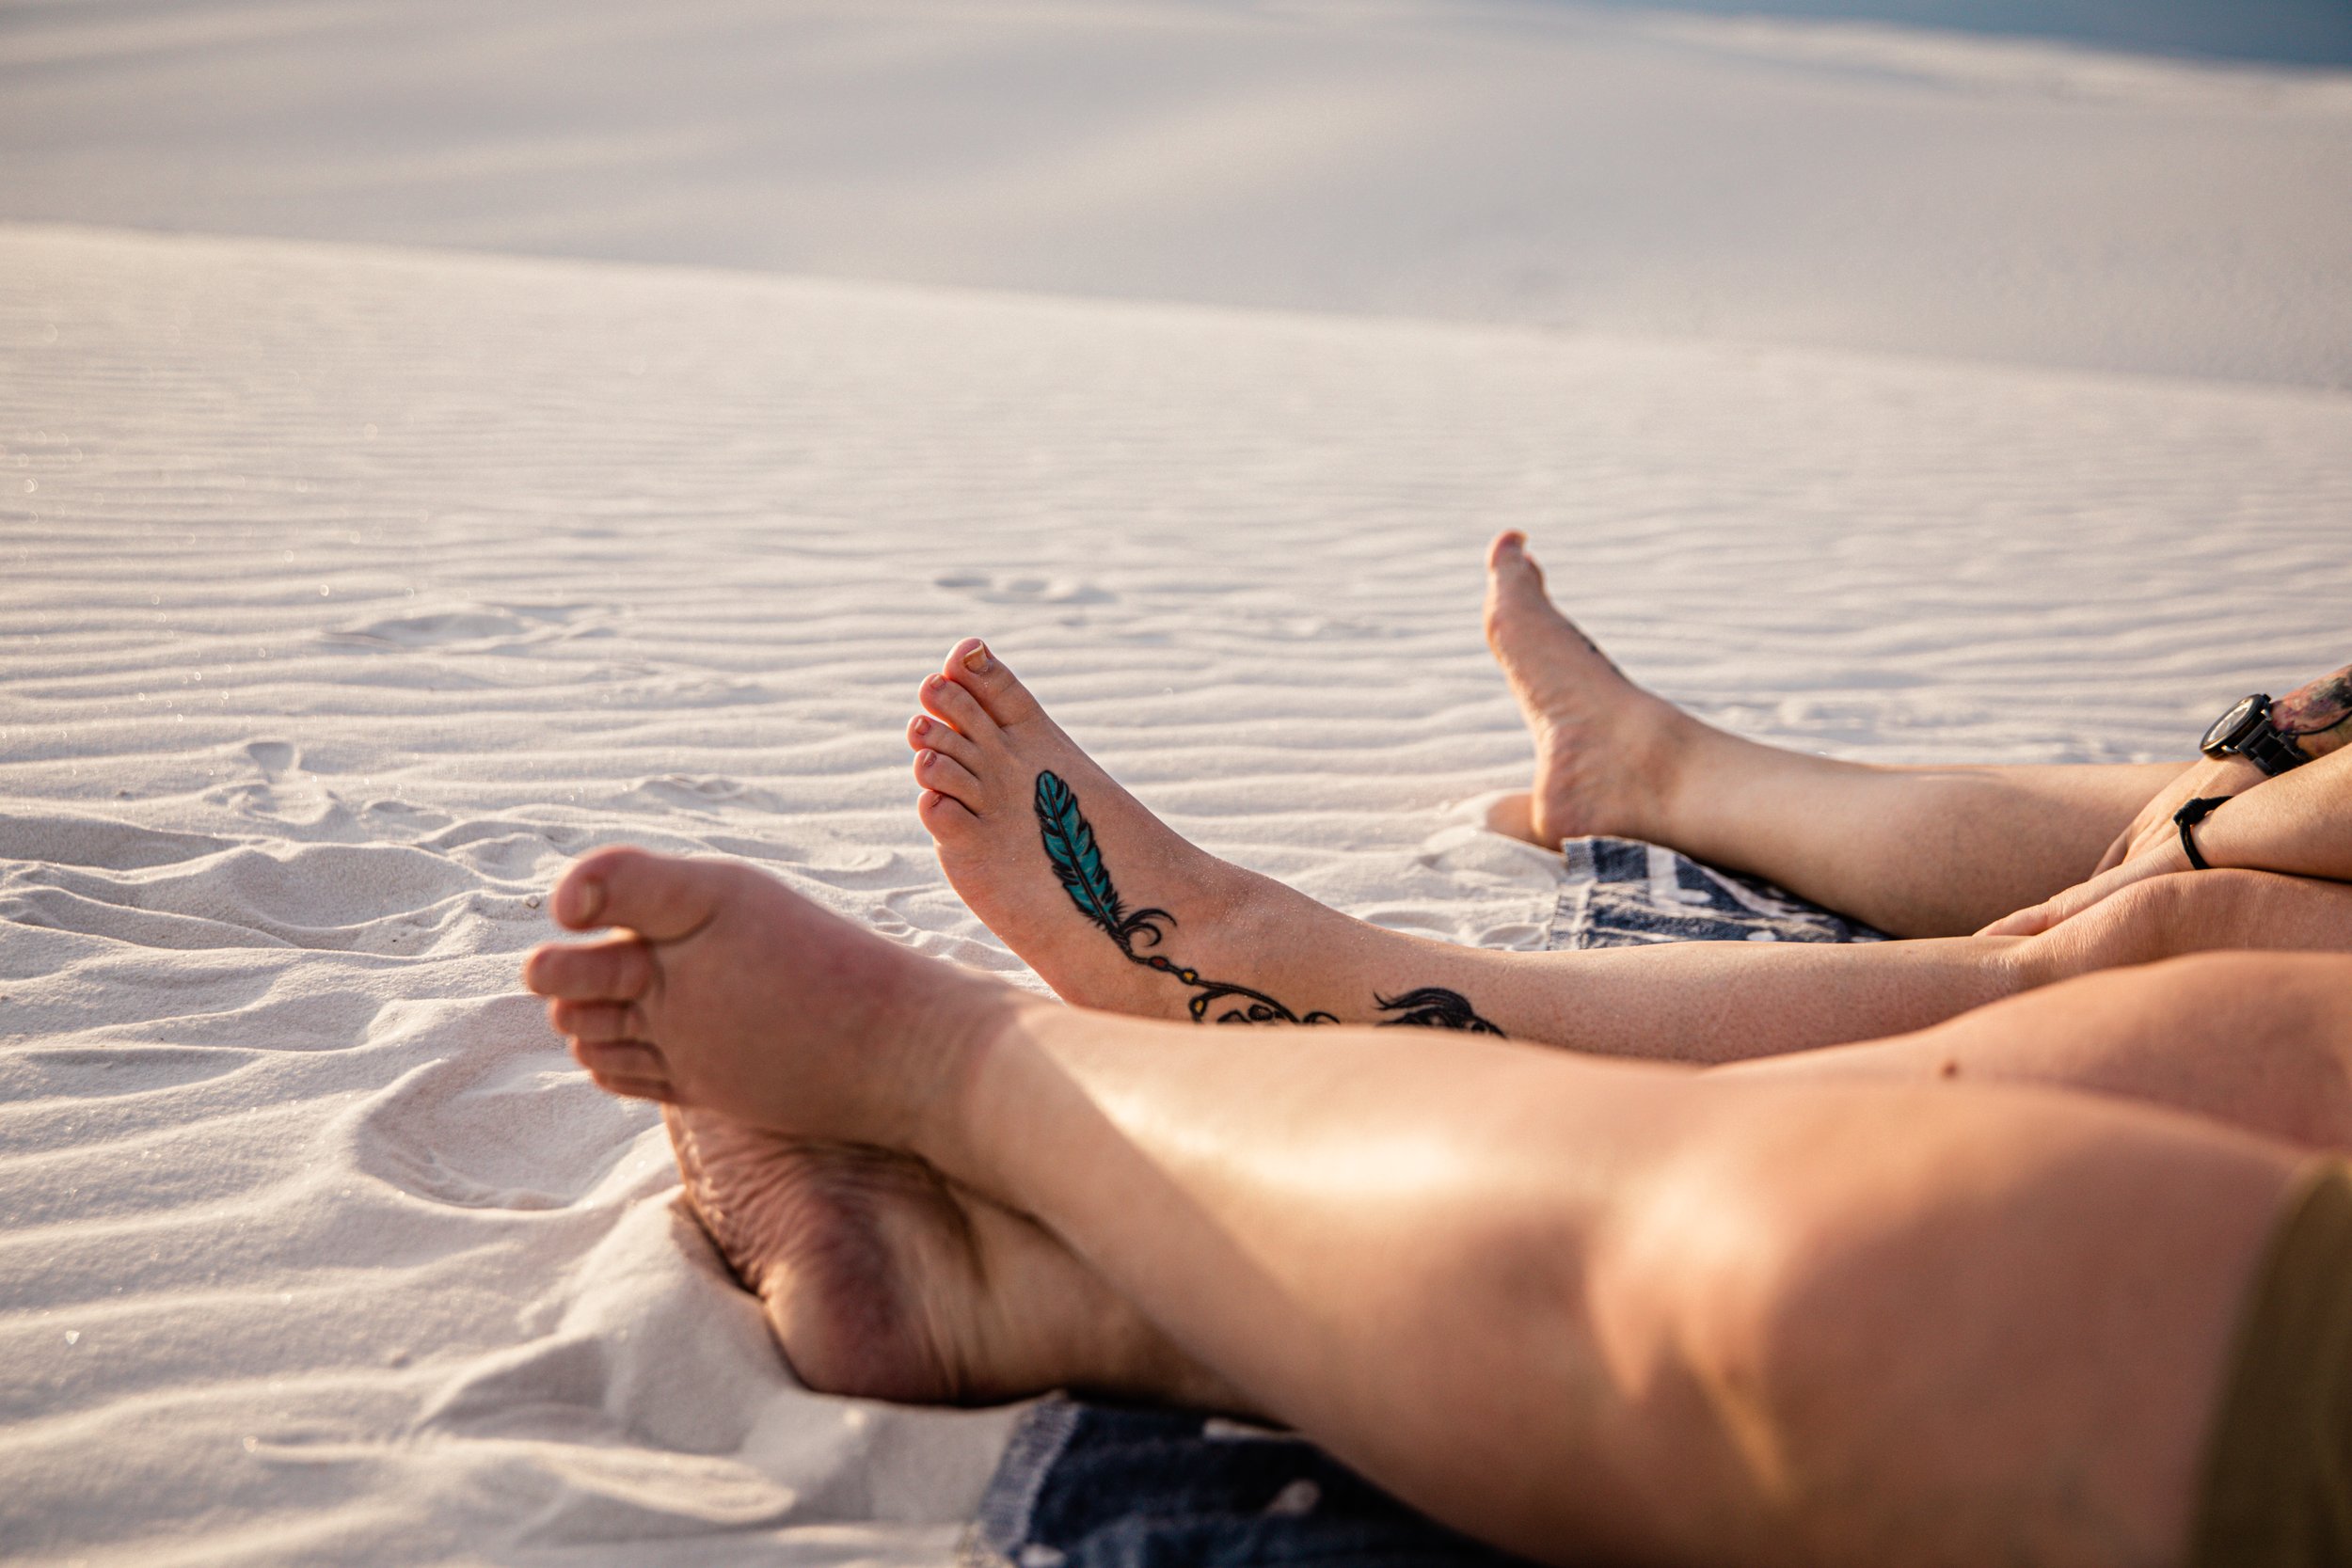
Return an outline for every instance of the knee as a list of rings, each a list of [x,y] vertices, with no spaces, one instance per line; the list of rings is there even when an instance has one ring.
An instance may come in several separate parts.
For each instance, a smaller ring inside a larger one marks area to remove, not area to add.
[[[2217,949],[2316,945],[2313,942],[2292,940],[2299,923],[2288,885],[2297,879],[2236,868],[2157,876],[2131,885],[2049,931],[2027,941],[2022,956],[2042,981]]]
[[[1657,1358],[1631,1380],[1645,1388],[1644,1414],[1674,1427],[1673,1449],[1691,1466],[1711,1471],[1716,1493],[1778,1514],[1799,1504],[1801,1493],[1850,1462],[1836,1418],[1883,1374],[1883,1331],[1907,1310],[1902,1301],[1929,1235],[1908,1224],[1894,1193],[1908,1184],[1848,1180],[1851,1169],[1870,1167],[1865,1140],[1848,1119],[1803,1113],[1792,1102],[1787,1126],[1732,1132],[1651,1188],[1628,1216],[1594,1278],[1593,1301],[1616,1307],[1619,1323],[1645,1325],[1647,1333],[1613,1333],[1607,1320],[1597,1324],[1603,1339],[1645,1345]]]
[[[2114,932],[2144,949],[2151,959],[2215,949],[2245,946],[2264,903],[2268,885],[2280,879],[2268,874],[2236,869],[2217,869],[2152,878],[2121,894],[2111,920]]]

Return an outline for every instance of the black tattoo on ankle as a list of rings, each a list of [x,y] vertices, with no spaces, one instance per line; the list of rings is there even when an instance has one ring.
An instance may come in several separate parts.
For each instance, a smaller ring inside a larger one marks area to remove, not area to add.
[[[1375,1005],[1383,1011],[1399,1012],[1402,1016],[1380,1021],[1382,1026],[1414,1026],[1450,1029],[1502,1037],[1502,1030],[1474,1012],[1465,996],[1444,988],[1423,987],[1393,999],[1375,996]]]
[[[1186,1008],[1195,1022],[1206,1022],[1212,1006],[1231,1003],[1214,1021],[1221,1024],[1321,1024],[1341,1022],[1335,1014],[1317,1009],[1302,1015],[1266,993],[1240,984],[1208,979],[1155,950],[1165,942],[1168,928],[1179,924],[1172,913],[1157,907],[1127,911],[1109,876],[1090,825],[1082,815],[1073,791],[1052,771],[1041,771],[1037,778],[1035,804],[1046,853],[1063,887],[1082,913],[1107,935],[1130,961],[1169,975],[1193,990]],[[1379,1026],[1437,1027],[1500,1036],[1504,1032],[1477,1014],[1465,997],[1445,988],[1424,987],[1394,998],[1374,997],[1379,1010],[1402,1015],[1378,1021]]]

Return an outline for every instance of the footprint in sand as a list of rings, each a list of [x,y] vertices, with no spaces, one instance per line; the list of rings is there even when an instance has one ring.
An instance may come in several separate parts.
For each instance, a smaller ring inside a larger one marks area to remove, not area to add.
[[[205,790],[202,797],[208,802],[231,809],[246,816],[263,818],[285,829],[299,830],[304,837],[342,836],[351,827],[351,814],[342,801],[306,767],[303,753],[293,742],[262,737],[242,747],[243,757],[258,776],[232,780]]]
[[[298,754],[292,743],[277,740],[258,740],[246,746],[246,755],[267,779],[276,780],[296,766]]]
[[[320,634],[329,643],[384,651],[471,649],[484,651],[530,644],[574,636],[597,634],[605,607],[582,604],[552,606],[472,606],[352,625]]]
[[[649,1174],[630,1161],[633,1139],[650,1120],[644,1109],[600,1094],[572,1067],[529,998],[440,1000],[388,1003],[366,1026],[367,1044],[380,1050],[393,1043],[421,1048],[421,1064],[378,1093],[343,1124],[352,1165],[414,1196],[453,1208],[555,1211],[579,1202],[599,1187],[619,1164],[632,1164],[625,1182],[645,1182]]]

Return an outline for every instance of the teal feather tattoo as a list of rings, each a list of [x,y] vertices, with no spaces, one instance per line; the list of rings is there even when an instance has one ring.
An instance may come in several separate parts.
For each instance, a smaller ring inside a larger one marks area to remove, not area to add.
[[[1082,814],[1074,792],[1052,771],[1041,771],[1037,777],[1034,805],[1047,856],[1066,893],[1082,914],[1110,937],[1128,960],[1168,974],[1193,990],[1186,1008],[1194,1022],[1205,1022],[1213,1006],[1231,1003],[1216,1018],[1217,1023],[1338,1023],[1336,1015],[1316,1009],[1302,1016],[1263,992],[1238,984],[1207,979],[1158,951],[1141,952],[1138,947],[1159,949],[1177,919],[1171,912],[1154,907],[1127,911],[1109,875],[1092,828]],[[1396,998],[1375,997],[1378,1009],[1403,1015],[1380,1021],[1382,1025],[1437,1027],[1501,1035],[1501,1030],[1476,1014],[1465,997],[1442,988],[1420,988]]]
[[[1173,915],[1160,909],[1145,909],[1127,914],[1104,866],[1092,829],[1081,814],[1074,793],[1055,774],[1046,770],[1038,777],[1035,808],[1041,823],[1045,849],[1063,886],[1079,911],[1129,950],[1136,940],[1148,938],[1147,945],[1157,946],[1166,935],[1162,923],[1176,925]]]

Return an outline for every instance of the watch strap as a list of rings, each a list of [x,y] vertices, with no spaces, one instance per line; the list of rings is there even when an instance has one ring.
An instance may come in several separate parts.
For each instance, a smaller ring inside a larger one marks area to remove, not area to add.
[[[2283,734],[2273,727],[2266,713],[2247,736],[2231,748],[2253,763],[2267,777],[2276,777],[2312,759],[2296,744],[2295,737]]]

